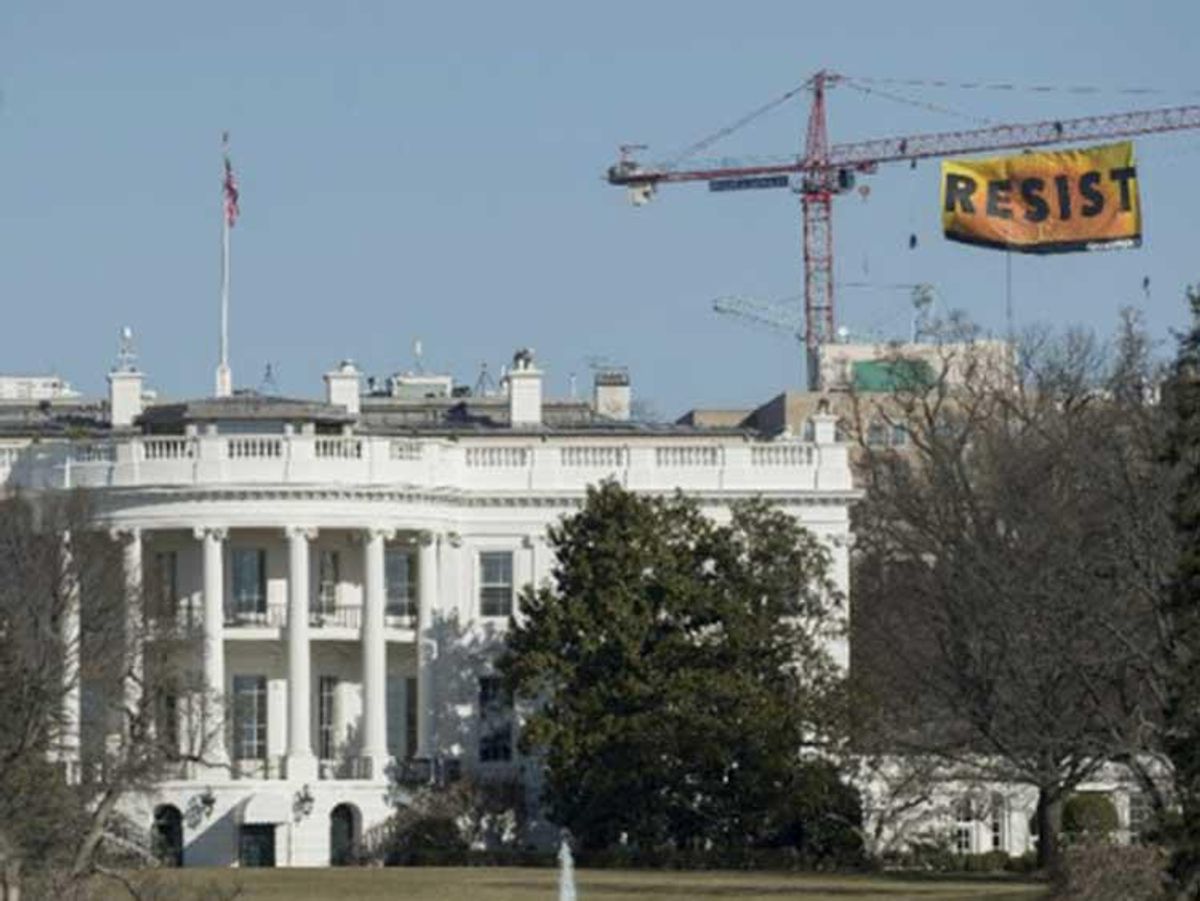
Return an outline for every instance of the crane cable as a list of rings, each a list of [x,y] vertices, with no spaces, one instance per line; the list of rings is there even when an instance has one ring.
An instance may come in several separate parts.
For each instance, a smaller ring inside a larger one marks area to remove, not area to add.
[[[1200,96],[1200,90],[1189,89],[1184,90],[1149,87],[1104,87],[1092,85],[1065,85],[1025,84],[1005,82],[967,82],[944,79],[912,79],[864,77],[855,76],[847,78],[864,84],[953,89],[1021,92],[1028,93],[1102,94]]]
[[[910,98],[874,87],[869,87],[852,78],[845,78],[842,83],[849,87],[866,95],[876,96],[902,104],[971,121],[981,125],[989,125],[994,124],[994,120],[978,116],[942,105]]]
[[[685,148],[664,165],[664,168],[674,168],[684,161],[778,107],[790,100],[798,94],[811,87],[813,80],[809,79],[778,97],[744,115],[742,117]]]

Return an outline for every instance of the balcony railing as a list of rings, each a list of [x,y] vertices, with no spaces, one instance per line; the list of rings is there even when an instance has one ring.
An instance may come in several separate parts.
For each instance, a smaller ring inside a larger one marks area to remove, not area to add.
[[[231,629],[248,628],[283,628],[287,626],[288,619],[286,603],[273,603],[257,608],[240,608],[228,605],[225,610],[225,627]],[[309,626],[313,629],[342,629],[359,630],[362,625],[362,609],[360,605],[341,604],[327,607],[310,606],[308,612]],[[396,629],[414,629],[417,621],[415,605],[411,613],[398,615],[389,609],[386,616],[386,626]],[[196,610],[191,628],[202,628],[202,612]],[[183,633],[185,620],[181,618],[173,623],[175,631]],[[168,627],[164,624],[164,632]]]
[[[236,759],[232,762],[231,771],[232,778],[236,780],[247,779],[269,780],[285,778],[284,758],[279,755],[272,755],[261,758],[248,758]]]
[[[385,612],[385,626],[393,629],[415,629],[419,620],[415,605],[410,608],[394,608],[389,606]]]
[[[370,758],[349,755],[344,757],[321,759],[318,766],[318,775],[321,780],[333,780],[372,779],[372,770]]]
[[[225,611],[225,626],[235,628],[241,627],[248,628],[281,628],[286,626],[287,614],[286,604],[266,604],[256,607],[227,607]]]
[[[645,440],[519,440],[513,437],[401,438],[382,436],[321,436],[309,434],[203,436],[133,436],[103,441],[49,442],[28,446],[15,455],[7,447],[8,484],[38,488],[234,484],[391,484],[472,490],[582,490],[600,478],[615,478],[628,488],[732,489],[746,491],[852,488],[845,445],[819,445],[789,438],[764,443],[737,436],[647,436]]]
[[[310,626],[314,628],[343,628],[358,629],[361,624],[361,608],[356,605],[336,605],[332,606],[311,607],[309,613]]]

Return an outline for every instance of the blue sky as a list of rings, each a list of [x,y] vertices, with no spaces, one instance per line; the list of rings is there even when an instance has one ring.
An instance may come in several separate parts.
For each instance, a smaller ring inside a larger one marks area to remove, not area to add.
[[[917,101],[958,111],[952,115],[836,89],[829,100],[833,141],[969,127],[972,117],[1021,121],[1200,101],[1194,51],[1200,8],[1195,2],[817,3],[343,3],[315,2],[99,3],[11,0],[0,6],[0,372],[57,371],[90,393],[102,390],[122,325],[132,325],[151,384],[170,397],[209,393],[217,349],[221,130],[230,129],[243,203],[233,247],[232,361],[236,385],[256,388],[269,361],[286,393],[318,394],[321,373],[345,356],[378,376],[411,366],[413,339],[423,341],[426,364],[473,384],[482,360],[495,372],[519,345],[534,347],[555,395],[565,394],[571,372],[586,386],[592,356],[630,366],[636,394],[670,417],[689,407],[752,404],[800,382],[801,358],[792,339],[711,312],[711,298],[732,293],[774,300],[800,292],[799,208],[785,190],[712,196],[700,185],[668,186],[649,207],[635,210],[601,178],[621,142],[646,142],[659,159],[803,81],[820,66],[862,77],[1098,86],[1100,94],[893,88]],[[1158,337],[1183,323],[1183,286],[1197,280],[1200,131],[1138,140],[1146,245],[1139,251],[1012,260],[1017,323],[1086,323],[1107,331],[1122,304],[1139,304]],[[945,242],[938,233],[936,164],[888,166],[869,179],[871,194],[839,199],[834,215],[839,280],[876,283],[932,282],[941,300],[998,332],[1004,324],[1004,255]],[[712,150],[722,155],[791,153],[800,146],[807,109],[803,101],[785,106]],[[903,332],[907,318],[904,292],[847,288],[838,298],[838,321],[855,331]],[[1147,97],[1120,93],[1133,86],[1159,89]]]

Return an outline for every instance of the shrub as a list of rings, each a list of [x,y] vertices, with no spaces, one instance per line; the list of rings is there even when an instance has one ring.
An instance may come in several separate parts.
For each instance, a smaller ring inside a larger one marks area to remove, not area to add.
[[[445,858],[447,863],[456,863],[464,860],[467,844],[456,822],[449,817],[438,815],[429,815],[413,818],[403,823],[391,833],[387,847],[383,849],[383,858],[385,865],[435,865]]]
[[[1088,842],[1065,849],[1059,871],[1054,876],[1054,898],[1058,901],[1150,901],[1163,897],[1164,871],[1168,857],[1162,848],[1147,846],[1115,846],[1105,843]]]
[[[1086,792],[1072,795],[1064,803],[1062,815],[1062,831],[1070,839],[1076,841],[1085,838],[1093,842],[1102,842],[1110,840],[1119,826],[1118,814],[1114,805],[1107,795],[1096,792]]]
[[[861,833],[862,819],[861,798],[857,790],[843,781],[837,769],[830,764],[818,761],[805,764],[799,770],[789,798],[784,802],[779,819],[781,824],[762,844],[766,847],[793,850],[805,867],[818,869],[860,867],[864,861]]]

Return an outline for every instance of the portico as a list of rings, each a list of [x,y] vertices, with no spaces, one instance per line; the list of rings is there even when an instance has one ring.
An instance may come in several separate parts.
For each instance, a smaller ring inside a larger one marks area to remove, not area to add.
[[[203,696],[172,706],[174,716],[200,716],[199,729],[164,724],[174,735],[204,735],[203,766],[191,770],[196,779],[271,778],[303,783],[328,778],[384,780],[394,756],[429,756],[432,716],[434,639],[427,631],[437,600],[437,533],[376,522],[350,527],[340,515],[333,525],[314,525],[320,518],[310,514],[304,526],[242,521],[235,525],[121,528],[130,621],[164,617],[193,625],[204,688]],[[265,679],[264,705],[240,703],[255,695],[247,679]],[[389,724],[389,686],[404,695],[390,704],[404,721]],[[77,747],[79,710],[67,722]],[[130,680],[128,703],[136,703],[140,680]],[[416,684],[410,692],[402,689],[408,679]]]

